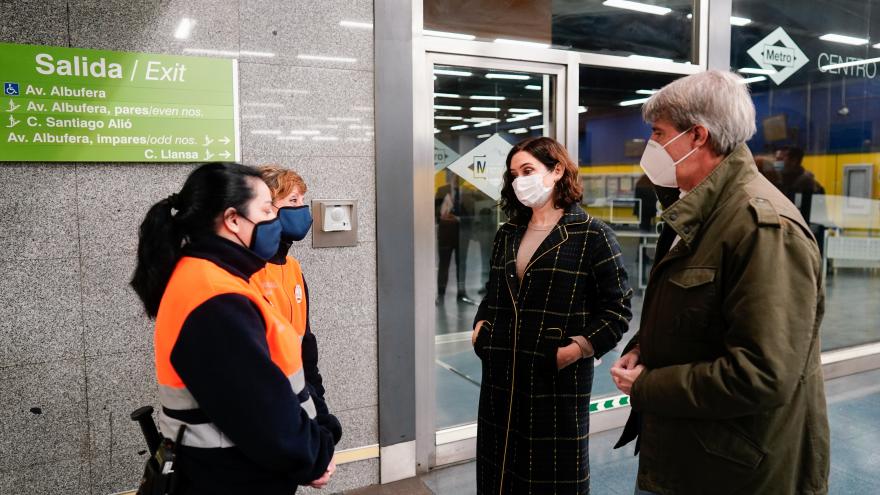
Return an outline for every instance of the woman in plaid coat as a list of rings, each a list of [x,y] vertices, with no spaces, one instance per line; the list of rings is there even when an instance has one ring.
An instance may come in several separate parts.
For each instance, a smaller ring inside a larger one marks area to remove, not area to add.
[[[482,364],[482,381],[479,405],[477,452],[477,485],[479,494],[589,494],[589,407],[594,359],[613,349],[629,326],[631,294],[619,246],[612,230],[602,222],[586,214],[580,206],[582,191],[578,178],[578,170],[561,145],[551,138],[541,137],[519,142],[508,155],[501,203],[510,220],[500,228],[495,238],[487,294],[477,310],[472,341]]]

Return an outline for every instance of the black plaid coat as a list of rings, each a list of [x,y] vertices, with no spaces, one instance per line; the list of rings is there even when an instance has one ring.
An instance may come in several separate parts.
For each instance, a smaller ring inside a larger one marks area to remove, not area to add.
[[[572,205],[536,251],[520,283],[515,267],[516,253],[527,226],[505,223],[495,237],[487,294],[479,307],[475,321],[486,320],[475,342],[475,351],[482,361],[482,381],[479,405],[477,449],[477,485],[479,494],[589,494],[589,464],[588,459],[589,405],[593,374],[593,359],[583,359],[557,372],[556,350],[570,342],[569,337],[581,334],[589,339],[599,357],[614,347],[628,327],[631,294],[620,250],[613,231],[602,222],[589,216],[577,205]]]

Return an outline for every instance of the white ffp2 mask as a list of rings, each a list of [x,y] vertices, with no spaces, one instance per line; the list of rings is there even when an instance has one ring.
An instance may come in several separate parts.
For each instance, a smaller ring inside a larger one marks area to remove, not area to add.
[[[640,162],[640,165],[653,184],[663,187],[677,188],[678,186],[676,175],[676,166],[686,159],[700,148],[696,147],[679,160],[674,161],[665,148],[674,141],[691,130],[692,128],[681,133],[663,145],[653,140],[649,140]]]
[[[548,187],[544,186],[543,179],[549,172],[549,171],[542,175],[534,174],[526,176],[517,177],[512,184],[516,197],[521,203],[527,207],[542,207],[549,199],[554,186]]]

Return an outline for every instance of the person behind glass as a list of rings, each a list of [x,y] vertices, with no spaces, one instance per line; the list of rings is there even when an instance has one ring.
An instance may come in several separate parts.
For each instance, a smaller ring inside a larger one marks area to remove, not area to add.
[[[816,242],[800,212],[758,171],[746,142],[755,134],[755,107],[741,76],[715,69],[679,79],[654,94],[643,106],[643,116],[653,129],[640,164],[655,185],[664,208],[664,226],[657,244],[655,262],[646,288],[639,330],[610,371],[618,390],[630,396],[631,413],[616,449],[637,438],[635,452],[640,456],[635,494],[824,494],[828,492],[829,434],[822,369],[819,331],[825,306],[821,264]]]
[[[282,227],[280,247],[273,257],[269,259],[264,269],[256,273],[251,279],[252,283],[293,326],[296,333],[290,337],[300,340],[303,364],[309,397],[303,404],[311,415],[321,415],[326,418],[325,425],[333,432],[335,444],[339,442],[342,434],[342,428],[337,418],[330,414],[324,397],[325,393],[322,377],[318,368],[318,355],[317,340],[311,330],[309,318],[309,292],[299,261],[288,254],[293,242],[304,240],[312,225],[312,218],[309,207],[303,202],[307,187],[300,175],[293,171],[274,165],[267,165],[259,168],[262,177],[271,190],[273,209],[277,214]],[[331,475],[335,470],[335,463],[331,463],[326,474]],[[315,488],[323,488],[324,484],[311,484]]]
[[[468,297],[466,290],[466,275],[467,253],[472,228],[473,212],[473,197],[461,187],[460,180],[457,174],[447,170],[447,176],[448,184],[439,187],[435,196],[435,219],[438,225],[438,250],[439,254],[437,303],[441,305],[444,301],[449,272],[450,262],[454,252],[455,258],[457,286],[457,300],[469,304],[477,304]]]
[[[593,360],[613,349],[629,326],[631,292],[620,249],[613,231],[604,223],[586,214],[580,206],[582,192],[577,167],[561,144],[550,138],[540,137],[519,142],[508,154],[503,182],[501,206],[510,220],[499,228],[494,243],[487,292],[476,313],[471,341],[482,365],[477,444],[477,494],[524,494],[528,493],[589,494],[589,400],[593,376]]]
[[[806,170],[803,166],[804,151],[800,148],[792,146],[787,146],[776,151],[775,167],[780,171],[781,179],[779,183],[779,188],[783,193],[801,212],[805,220],[811,221],[812,196],[825,194],[825,189],[816,179],[814,174]]]
[[[298,340],[287,337],[295,330],[248,282],[278,250],[282,228],[272,205],[271,194],[257,170],[240,164],[212,163],[200,166],[190,174],[180,191],[153,205],[140,225],[137,264],[131,283],[150,317],[155,319],[155,361],[160,400],[159,427],[165,437],[174,439],[185,425],[176,466],[181,494],[293,494],[298,484],[325,483],[334,450],[334,437],[321,414],[313,419],[304,406],[306,391]]]

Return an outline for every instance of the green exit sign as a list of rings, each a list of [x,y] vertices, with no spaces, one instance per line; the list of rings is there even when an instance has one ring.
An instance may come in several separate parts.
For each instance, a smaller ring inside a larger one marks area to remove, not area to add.
[[[0,81],[3,91],[0,97],[0,162],[164,162],[241,161],[238,119],[237,60],[220,59],[0,43]]]

